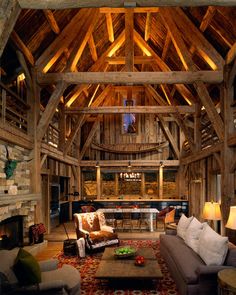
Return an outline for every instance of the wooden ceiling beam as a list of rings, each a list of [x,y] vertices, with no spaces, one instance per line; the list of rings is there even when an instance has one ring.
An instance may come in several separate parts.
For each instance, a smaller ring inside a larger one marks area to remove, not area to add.
[[[78,34],[81,28],[80,24],[83,19],[85,20],[88,14],[88,10],[86,9],[81,9],[70,21],[63,30],[41,55],[37,60],[35,64],[36,64],[38,71],[43,71],[45,74],[64,52],[64,51],[71,43],[74,40]]]
[[[224,60],[221,56],[211,44],[207,40],[202,33],[193,23],[180,8],[175,8],[171,9],[171,11],[174,16],[174,21],[188,43],[195,47],[196,50],[199,54],[205,61],[213,70],[220,69],[222,69],[224,65]]]
[[[109,40],[111,43],[114,42],[114,35],[113,26],[111,13],[107,13],[105,14],[106,18],[106,23],[108,35]]]
[[[174,113],[178,112],[183,114],[190,113],[195,113],[195,106],[131,106],[127,107],[123,106],[110,106],[106,107],[74,107],[66,108],[65,113],[68,114],[123,114],[127,113],[142,114],[148,113],[153,114],[159,114]]]
[[[178,147],[176,143],[176,141],[170,131],[167,124],[164,119],[162,115],[158,114],[157,116],[159,120],[161,128],[164,134],[172,147],[174,153],[177,158],[178,160],[180,156],[180,152]]]
[[[227,65],[231,63],[235,60],[236,54],[236,41],[232,46],[228,52],[226,56],[226,63]]]
[[[162,57],[163,62],[164,61],[167,55],[171,42],[171,38],[169,32],[167,32],[167,33],[163,49],[161,59]]]
[[[125,67],[127,72],[133,72],[134,68],[134,40],[133,36],[134,22],[134,15],[132,7],[131,9],[126,9],[125,18]]]
[[[36,132],[38,141],[41,141],[44,135],[45,134],[49,124],[56,110],[57,106],[60,101],[64,91],[66,89],[67,85],[66,83],[62,81],[57,84],[55,89],[51,96],[47,105],[41,117],[37,126],[37,130]]]
[[[81,128],[83,124],[86,117],[85,116],[87,115],[83,114],[80,116],[79,116],[72,131],[71,132],[67,140],[64,150],[64,155],[66,155],[68,153],[69,149],[75,138],[78,132]],[[100,105],[108,95],[112,87],[109,85],[108,85],[97,98],[93,101],[91,105],[96,107]]]
[[[146,16],[145,29],[144,40],[147,41],[148,41],[148,40],[150,36],[151,28],[152,16],[150,12],[148,12]]]
[[[61,9],[84,8],[97,8],[108,7],[117,8],[126,6],[129,2],[121,0],[83,0],[77,1],[79,0],[49,0],[45,1],[25,0],[18,0],[19,4],[22,9]],[[214,5],[215,6],[236,6],[235,0],[190,0],[192,1],[186,0],[179,0],[177,4],[175,0],[162,0],[158,1],[154,0],[136,0],[135,3],[137,7],[151,7],[172,6],[193,7]]]
[[[76,43],[73,49],[67,62],[66,70],[75,71],[77,70],[77,64],[81,56],[90,37],[96,25],[99,18],[99,14],[98,9],[92,9],[94,10],[89,10],[89,14],[85,20],[83,24],[80,24],[81,29],[78,34],[76,38]]]
[[[38,83],[43,84],[52,84],[60,81],[64,81],[70,84],[82,84],[86,83],[91,84],[107,84],[111,83],[116,84],[125,84],[129,83],[138,84],[159,84],[163,83],[170,84],[182,83],[191,84],[197,81],[202,81],[208,83],[221,83],[223,80],[223,75],[222,71],[174,71],[170,72],[171,71],[167,72],[79,72],[73,73],[69,72],[65,73],[48,73],[44,74],[40,73],[37,74],[37,79]]]
[[[14,27],[18,17],[21,11],[21,9],[19,5],[17,0],[11,0],[13,1],[6,0],[2,0],[0,3],[0,57],[1,57],[10,35]]]
[[[89,39],[88,38],[88,43],[91,55],[94,62],[96,62],[98,58],[96,47],[92,33]]]
[[[137,31],[134,31],[134,40],[140,48],[146,55],[154,57],[157,64],[163,72],[168,72],[172,70],[167,66],[167,65],[156,53],[148,44],[138,33]],[[179,92],[187,102],[188,104],[195,103],[196,99],[188,88],[180,82],[176,86]],[[167,82],[163,82],[161,83],[165,83]]]
[[[125,64],[125,57],[123,56],[114,56],[112,57],[108,57],[104,60],[107,62],[111,65],[121,65]],[[155,59],[151,57],[147,56],[134,56],[134,64],[149,64],[155,61]]]
[[[46,10],[43,10],[43,12],[46,18],[51,29],[54,33],[58,35],[60,33],[60,29],[58,25],[56,20],[52,11],[48,9],[44,9]]]
[[[89,69],[88,71],[91,72],[93,72],[98,71],[102,66],[104,71],[105,71],[107,66],[105,64],[104,66],[104,61],[107,56],[111,56],[122,46],[125,41],[125,31],[123,30],[119,36],[116,39],[109,47],[99,58]],[[76,99],[84,89],[86,89],[91,85],[90,80],[87,84],[81,85],[77,85],[74,90],[72,96],[70,96],[66,104],[66,106],[70,106]]]
[[[22,40],[17,33],[13,30],[10,36],[10,38],[13,42],[24,55],[26,59],[30,64],[32,66],[34,66],[35,62],[34,58],[30,50],[29,49]]]
[[[159,10],[159,8],[157,7],[133,7],[133,12],[136,13],[157,13]],[[127,8],[113,8],[107,7],[103,7],[99,9],[100,11],[100,13],[117,13],[115,14],[121,13],[125,13],[125,9]]]
[[[197,71],[198,70],[196,66],[192,60],[191,56],[187,48],[177,27],[174,21],[174,13],[168,8],[161,8],[161,15],[168,30],[171,36],[173,43],[180,58],[184,66],[187,70]],[[199,97],[206,110],[210,120],[220,140],[223,140],[224,136],[224,125],[222,120],[216,110],[214,103],[213,103],[205,85],[202,82],[198,81],[194,83],[194,85]]]
[[[203,32],[206,30],[212,20],[214,16],[216,11],[216,7],[210,6],[209,6],[201,22],[199,29]]]

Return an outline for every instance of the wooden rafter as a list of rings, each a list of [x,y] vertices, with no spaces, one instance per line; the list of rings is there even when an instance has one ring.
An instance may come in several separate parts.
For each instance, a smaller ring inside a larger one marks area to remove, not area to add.
[[[216,50],[207,40],[203,35],[202,33],[192,22],[180,8],[175,8],[171,9],[171,11],[174,16],[174,20],[177,26],[183,35],[183,37],[187,40],[189,44],[193,45],[198,53],[213,70],[220,69],[222,69],[224,64],[224,60],[221,56]]]
[[[88,38],[88,43],[90,51],[93,61],[95,61],[96,62],[98,58],[96,47],[92,33],[89,39]]]
[[[99,16],[98,9],[92,9],[94,10],[90,10],[88,16],[83,18],[84,22],[80,24],[80,33],[77,35],[76,40],[76,44],[75,44],[73,49],[67,62],[67,66],[65,71],[69,70],[74,72],[77,68],[77,64],[81,56],[90,37],[92,33],[94,28],[96,25],[99,18]]]
[[[56,20],[52,11],[48,9],[44,9],[46,10],[43,10],[43,12],[53,32],[58,35],[60,33],[60,29],[58,25]]]
[[[199,29],[203,32],[206,30],[212,20],[214,16],[216,11],[216,7],[211,6],[209,7],[208,7],[207,11],[204,16],[202,21],[201,22]]]
[[[29,49],[22,40],[17,33],[13,30],[10,36],[11,39],[18,48],[24,55],[28,62],[33,66],[35,62],[34,58],[30,50]]]
[[[110,12],[109,12],[105,14],[106,16],[106,23],[108,35],[109,40],[111,43],[114,42],[114,34],[112,21],[112,17]]]
[[[145,41],[149,41],[148,40],[150,36],[151,28],[152,16],[150,12],[148,12],[146,16],[145,29],[145,35],[144,33],[145,38],[144,36]]]
[[[47,72],[63,53],[64,51],[71,43],[78,34],[81,28],[80,25],[81,19],[85,19],[89,12],[85,9],[81,9],[71,20],[63,30],[43,53],[37,60],[36,63],[35,63],[39,71]]]
[[[134,40],[143,52],[149,56],[153,56],[154,57],[157,64],[160,68],[162,71],[167,72],[172,70],[167,66],[167,65],[145,41],[138,33],[139,32],[134,31]],[[189,89],[184,85],[180,83],[177,84],[176,87],[180,93],[189,104],[194,103],[195,103],[195,98]],[[167,82],[163,82],[161,83],[165,83]]]
[[[171,38],[169,33],[167,31],[167,33],[163,49],[162,54],[162,56],[161,56],[164,61],[167,55],[167,53],[169,49],[171,42]]]
[[[66,83],[62,81],[57,84],[55,89],[51,96],[49,101],[43,113],[37,126],[37,140],[40,141],[41,141],[44,135],[45,134],[49,124],[56,110],[56,108],[61,99],[61,95],[62,96],[65,89],[66,89],[67,85]]]
[[[104,67],[104,61],[107,56],[112,56],[123,44],[125,40],[125,33],[123,30],[121,33],[116,39],[109,47],[99,58],[89,69],[88,71],[90,72],[97,71],[102,68],[104,70],[106,70],[106,64]],[[88,84],[80,85],[76,86],[72,94],[72,97],[71,94],[66,104],[66,106],[70,106],[76,99],[80,94],[81,92],[89,87],[90,83],[90,81],[89,80]]]

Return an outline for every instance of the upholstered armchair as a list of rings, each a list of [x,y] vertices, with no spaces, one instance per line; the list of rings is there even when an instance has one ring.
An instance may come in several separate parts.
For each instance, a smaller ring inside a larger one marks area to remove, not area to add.
[[[64,264],[61,268],[58,268],[58,259],[52,259],[39,262],[38,263],[41,274],[41,282],[29,284],[30,283],[24,284],[19,278],[13,270],[17,256],[18,256],[19,248],[15,248],[11,250],[0,250],[0,294],[4,294],[8,295],[17,294],[25,295],[29,294],[56,295],[80,295],[80,274],[78,270],[72,266]],[[22,276],[26,278],[27,274],[25,268],[22,272]],[[34,272],[35,268],[31,271]]]
[[[92,212],[88,213],[74,213],[74,220],[76,231],[77,237],[78,239],[82,237],[85,238],[86,249],[93,250],[106,247],[106,246],[118,244],[119,242],[117,235],[113,230],[111,226],[106,225],[106,220],[103,212]]]

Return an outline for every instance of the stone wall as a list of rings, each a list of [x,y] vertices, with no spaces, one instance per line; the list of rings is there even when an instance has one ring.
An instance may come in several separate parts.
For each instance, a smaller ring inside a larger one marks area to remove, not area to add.
[[[0,222],[10,217],[20,215],[24,216],[24,240],[28,242],[28,235],[29,227],[34,224],[35,213],[35,209],[36,203],[39,197],[31,193],[31,186],[30,163],[30,151],[26,149],[16,145],[0,141]],[[7,180],[4,170],[7,158],[6,146],[9,153],[9,159],[17,161],[17,165],[12,176]],[[10,190],[11,186],[16,186],[17,190],[16,194],[12,194]]]
[[[14,185],[17,186],[17,194],[26,194],[30,193],[30,168],[29,170],[30,163],[30,159],[29,155],[30,151],[24,148],[11,144],[7,144],[1,141],[0,142],[0,198],[2,194],[7,194],[9,190],[10,186]],[[17,165],[12,176],[8,179],[6,179],[6,175],[4,169],[7,160],[6,145],[8,150],[10,159],[17,161]]]

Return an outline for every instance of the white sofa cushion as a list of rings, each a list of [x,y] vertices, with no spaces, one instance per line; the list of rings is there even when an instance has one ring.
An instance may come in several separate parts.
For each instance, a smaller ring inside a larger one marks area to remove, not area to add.
[[[205,224],[203,229],[199,237],[199,249],[198,253],[203,260],[207,265],[222,265],[224,262],[228,249],[228,237],[223,237],[217,233],[207,224]]]
[[[196,252],[198,253],[199,243],[199,238],[200,234],[203,229],[203,224],[200,222],[194,217],[193,218],[185,233],[185,239],[184,239],[186,244]]]
[[[178,223],[177,228],[177,235],[182,238],[184,239],[185,238],[185,234],[188,227],[193,218],[193,216],[192,216],[188,218],[183,214],[182,214]]]

